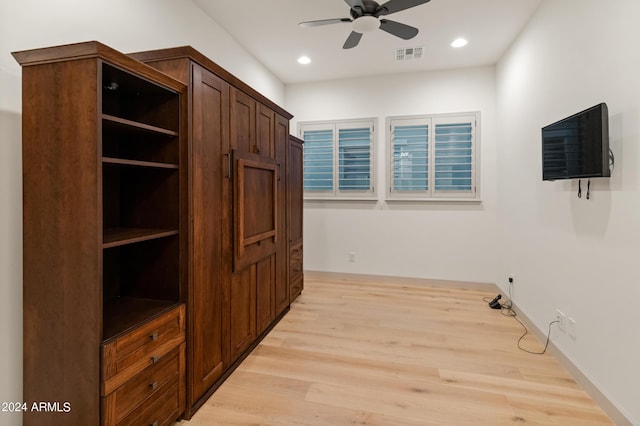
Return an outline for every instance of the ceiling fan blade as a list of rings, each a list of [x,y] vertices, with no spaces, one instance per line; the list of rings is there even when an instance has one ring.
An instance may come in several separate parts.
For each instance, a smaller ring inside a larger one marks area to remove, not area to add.
[[[343,46],[343,49],[350,49],[356,47],[359,43],[361,39],[363,34],[358,32],[352,31],[350,35],[348,37]]]
[[[393,21],[385,19],[380,19],[380,29],[405,40],[411,39],[417,35],[419,31],[417,28],[408,25]]]
[[[428,2],[431,0],[390,0],[380,6],[378,11],[377,16],[387,15],[411,8]]]
[[[321,26],[339,23],[346,23],[351,22],[353,21],[349,18],[336,18],[334,19],[330,19],[320,20],[301,22],[298,25],[301,27],[312,27]]]
[[[352,9],[356,7],[358,7],[362,10],[366,9],[362,0],[345,0],[345,1]]]

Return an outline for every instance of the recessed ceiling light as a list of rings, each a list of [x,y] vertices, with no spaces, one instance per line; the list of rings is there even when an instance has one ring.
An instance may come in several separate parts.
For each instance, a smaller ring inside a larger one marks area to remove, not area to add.
[[[311,59],[309,57],[305,56],[302,56],[297,59],[297,62],[304,65],[309,64],[311,63]]]
[[[452,42],[451,45],[451,46],[455,48],[459,48],[464,46],[467,45],[468,41],[466,39],[462,38],[458,38]]]

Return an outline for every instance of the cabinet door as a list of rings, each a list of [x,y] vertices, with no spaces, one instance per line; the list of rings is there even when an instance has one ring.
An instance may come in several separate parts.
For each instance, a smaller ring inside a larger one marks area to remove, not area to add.
[[[275,317],[283,312],[289,305],[288,261],[287,226],[287,180],[286,175],[287,155],[287,151],[289,136],[289,120],[279,114],[275,114],[275,148],[276,160],[279,166],[278,191],[278,214],[277,218],[278,224],[278,228],[282,234],[277,243],[275,291],[274,290]]]
[[[302,141],[291,136],[289,143],[288,158],[288,223],[289,241],[292,245],[302,240],[303,236],[303,148]]]
[[[302,291],[304,285],[303,274],[303,193],[304,188],[303,183],[303,149],[302,140],[292,136],[289,138],[287,172],[288,198],[287,202],[289,255],[289,296],[290,302],[294,301]]]
[[[226,175],[226,163],[223,159],[228,141],[228,122],[229,88],[227,84],[211,73],[194,64],[193,69],[193,121],[191,165],[192,192],[189,197],[192,208],[192,260],[193,270],[190,300],[192,309],[190,327],[192,332],[191,347],[192,400],[197,400],[221,375],[228,366],[230,357],[229,338],[229,295],[222,274],[223,251],[221,233],[224,225],[223,218],[224,205],[222,192],[223,180]]]
[[[266,157],[273,158],[275,157],[274,131],[275,127],[275,114],[273,110],[258,103],[256,114],[256,136],[255,147],[252,147],[252,152]]]
[[[230,126],[231,148],[242,152],[255,153],[256,149],[256,104],[255,100],[239,90],[231,88],[231,102],[230,109],[231,113],[230,120]]]

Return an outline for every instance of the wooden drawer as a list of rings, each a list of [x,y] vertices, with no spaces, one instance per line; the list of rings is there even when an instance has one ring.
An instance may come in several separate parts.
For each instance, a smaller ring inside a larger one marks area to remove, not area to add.
[[[114,391],[147,367],[158,363],[162,357],[179,345],[184,341],[185,330],[184,321],[184,305],[180,305],[166,313],[124,335],[102,344],[102,397]]]
[[[152,403],[144,405],[127,416],[121,421],[116,426],[142,426],[140,425],[158,426],[173,425],[181,413],[181,393],[178,384],[171,384],[159,392],[158,396]]]
[[[165,388],[179,382],[181,373],[181,362],[182,352],[184,345],[180,346],[161,358],[155,365],[148,367],[139,374],[105,397],[103,403],[105,407],[105,412],[109,414],[105,420],[106,424],[114,423],[110,420],[114,418],[117,423],[132,411],[146,402],[152,401],[156,395],[162,393]]]

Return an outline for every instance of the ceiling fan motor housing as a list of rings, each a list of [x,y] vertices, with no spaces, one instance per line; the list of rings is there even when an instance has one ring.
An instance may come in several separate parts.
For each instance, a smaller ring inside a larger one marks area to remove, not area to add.
[[[384,9],[377,2],[370,0],[362,0],[362,5],[365,7],[363,8],[358,5],[351,8],[350,12],[353,19],[356,19],[363,16],[373,16],[377,17],[381,15]]]

